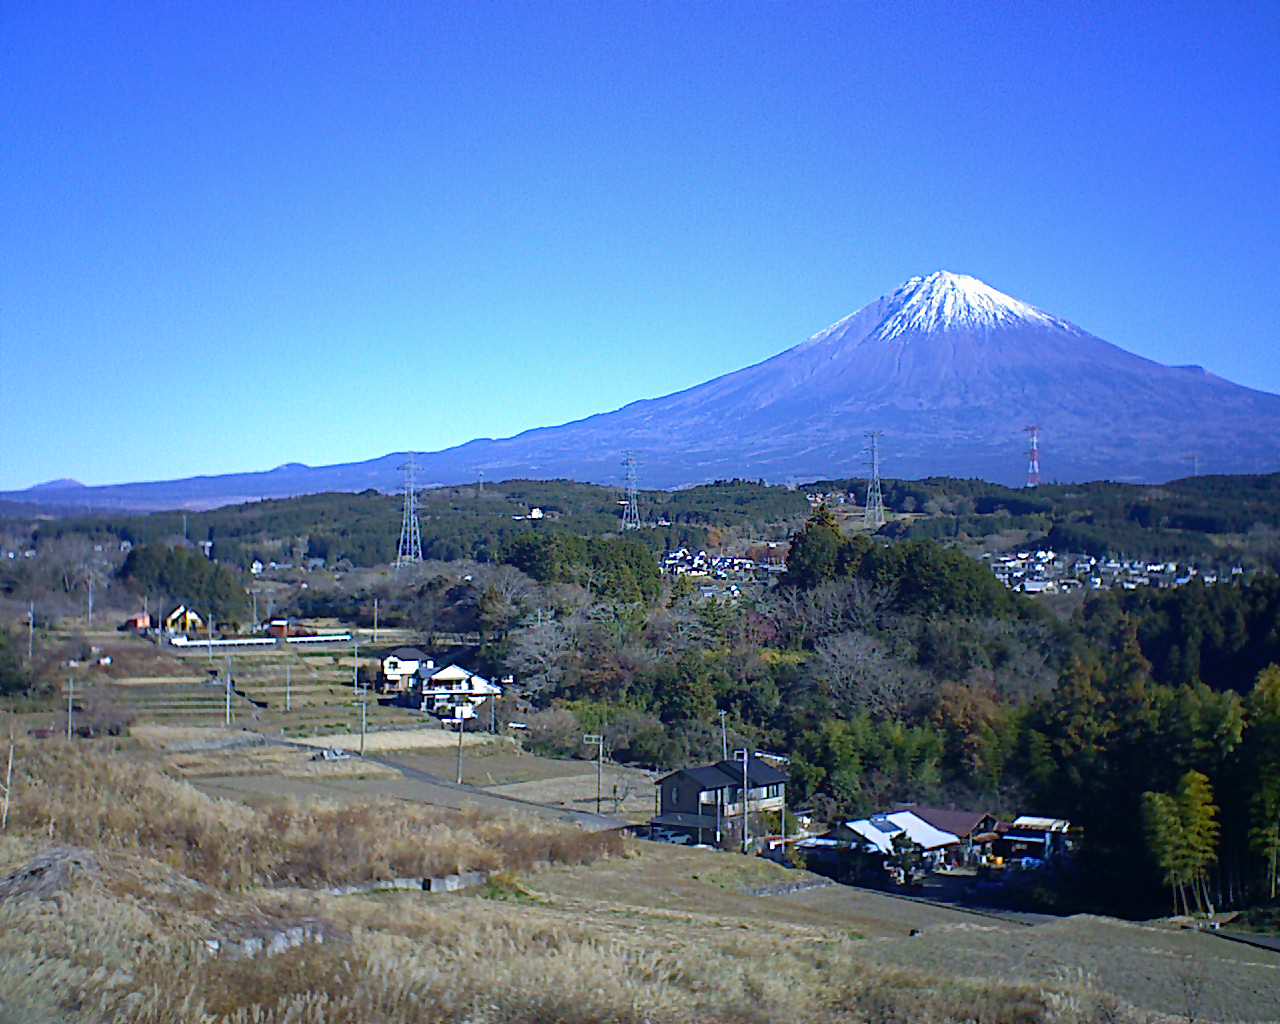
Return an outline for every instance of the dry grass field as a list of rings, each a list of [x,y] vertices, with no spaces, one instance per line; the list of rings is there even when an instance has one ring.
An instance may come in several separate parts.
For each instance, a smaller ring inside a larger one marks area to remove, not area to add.
[[[522,820],[428,811],[398,803],[359,808],[285,801],[258,808],[211,799],[148,766],[128,750],[57,742],[21,745],[14,821],[0,841],[0,1021],[291,1024],[354,1022],[481,1024],[695,1024],[761,1024],[778,1021],[1027,1024],[1151,1024],[1187,1019],[1185,993],[1196,996],[1196,1020],[1269,1020],[1279,957],[1241,952],[1221,940],[1079,918],[1035,929],[833,886],[785,896],[752,896],[752,890],[807,877],[757,859],[635,842]],[[477,866],[498,873],[485,888],[444,896],[408,893],[333,897],[315,888],[338,881]],[[88,859],[49,892],[23,896],[2,880],[53,842],[86,847]],[[237,959],[215,955],[207,941],[278,936],[303,927],[326,941]],[[1116,964],[1110,973],[1081,966],[1088,950]]]
[[[586,811],[596,809],[597,769],[594,761],[546,758],[524,752],[508,741],[466,752],[466,778],[468,783],[494,793],[532,802]],[[606,762],[603,775],[603,812],[636,821],[647,820],[654,811],[654,780],[657,774]],[[392,759],[397,763],[442,777],[453,777],[455,762],[450,750],[399,753]]]

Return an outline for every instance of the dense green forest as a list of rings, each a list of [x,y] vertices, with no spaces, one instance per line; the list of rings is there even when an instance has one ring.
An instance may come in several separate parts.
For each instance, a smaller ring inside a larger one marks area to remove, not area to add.
[[[1095,555],[1227,564],[1241,562],[1254,567],[1280,568],[1280,474],[1194,477],[1157,486],[1108,483],[1043,485],[1033,490],[1008,488],[978,480],[932,478],[916,481],[885,481],[882,486],[886,507],[900,513],[923,513],[928,517],[890,523],[885,532],[895,537],[940,539],[979,538],[1012,532],[1025,534],[1027,544]],[[819,481],[804,485],[809,491],[864,493],[864,479]]]
[[[330,564],[345,562],[357,567],[389,564],[395,557],[402,512],[402,499],[368,490],[359,494],[326,494],[251,503],[203,512],[173,512],[131,516],[80,516],[43,520],[34,525],[35,544],[47,544],[71,537],[137,544],[211,541],[216,560],[245,569],[254,559],[296,563],[306,558],[323,558]],[[494,561],[498,550],[516,538],[538,531],[591,537],[618,531],[618,490],[564,481],[509,481],[504,483],[430,489],[420,493],[418,505],[425,559]],[[640,512],[650,527],[639,534],[653,552],[681,546],[703,547],[736,530],[753,537],[784,537],[809,508],[802,493],[752,482],[732,481],[671,492],[641,492]],[[525,518],[535,507],[544,513],[539,521]]]
[[[617,758],[668,766],[716,756],[718,711],[728,712],[735,740],[790,753],[794,793],[830,821],[883,809],[898,801],[930,801],[1069,818],[1086,836],[1075,870],[1042,887],[1038,898],[1056,907],[1154,914],[1175,895],[1221,906],[1266,896],[1274,878],[1273,858],[1280,849],[1280,670],[1280,580],[1268,573],[1230,584],[1096,595],[1072,614],[1004,589],[979,564],[930,540],[886,544],[843,534],[832,514],[819,509],[794,538],[786,580],[754,601],[692,603],[672,587],[643,609],[595,606],[590,615],[539,594],[550,613],[534,621],[514,615],[511,629],[491,635],[483,656],[517,673],[548,709],[531,720],[533,740],[547,750],[571,755],[583,729],[603,729]],[[1204,840],[1194,863],[1176,852],[1196,829]]]

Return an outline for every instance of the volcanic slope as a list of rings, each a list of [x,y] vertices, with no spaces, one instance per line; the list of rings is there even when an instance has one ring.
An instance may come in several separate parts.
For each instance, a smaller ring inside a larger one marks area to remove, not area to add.
[[[1026,462],[1019,457],[1021,430],[1032,422],[1041,427],[1045,479],[1065,481],[1093,479],[1160,481],[1185,475],[1190,452],[1215,474],[1280,469],[1280,397],[1240,386],[1195,367],[1169,367],[1133,354],[970,276],[940,271],[907,282],[796,346],[763,362],[661,398],[638,401],[612,412],[499,440],[483,439],[418,457],[419,479],[428,485],[511,478],[563,478],[616,484],[623,449],[635,451],[645,486],[672,487],[731,477],[763,478],[775,482],[861,473],[865,431],[881,430],[884,473],[901,479],[929,475],[975,476],[1006,483],[1018,483]],[[320,467],[291,464],[266,472],[156,483],[58,489],[58,503],[132,508],[205,507],[258,498],[373,487],[394,491],[403,452],[359,463]],[[0,497],[50,500],[33,489]]]

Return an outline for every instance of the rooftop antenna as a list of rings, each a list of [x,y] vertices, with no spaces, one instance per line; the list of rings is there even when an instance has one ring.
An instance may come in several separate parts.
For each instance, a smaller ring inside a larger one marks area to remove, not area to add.
[[[878,530],[885,524],[886,518],[881,489],[880,470],[879,439],[883,436],[883,432],[874,430],[866,433],[868,462],[868,482],[864,512],[864,523],[874,531]]]
[[[1026,487],[1032,489],[1038,487],[1040,483],[1039,444],[1040,429],[1039,425],[1029,425],[1023,429],[1029,435],[1028,463]]]
[[[623,507],[622,517],[620,529],[624,531],[640,529],[641,525],[638,509],[638,491],[636,461],[633,452],[628,450],[624,455],[623,465],[625,470],[625,497],[620,503]]]
[[[414,453],[410,452],[407,462],[398,467],[405,474],[402,524],[395,565],[396,571],[406,564],[415,564],[421,562],[422,558],[420,531],[416,505],[415,476],[416,465]]]

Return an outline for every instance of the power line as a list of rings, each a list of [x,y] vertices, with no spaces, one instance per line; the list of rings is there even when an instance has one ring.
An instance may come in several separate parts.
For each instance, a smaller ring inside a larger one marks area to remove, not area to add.
[[[395,566],[397,570],[407,564],[415,564],[422,561],[422,553],[420,531],[416,505],[415,479],[416,465],[414,453],[410,452],[406,463],[397,468],[405,473],[402,523]]]
[[[640,529],[641,523],[638,511],[638,489],[636,460],[633,451],[626,451],[624,455],[623,465],[625,472],[625,497],[620,503],[623,507],[622,517],[620,529],[624,531]]]
[[[1029,439],[1026,487],[1030,489],[1038,487],[1040,483],[1039,441],[1041,428],[1037,425],[1030,425],[1024,428],[1024,432],[1028,434]]]
[[[881,489],[880,469],[879,441],[884,432],[874,430],[866,432],[868,463],[868,482],[864,513],[864,523],[873,531],[878,530],[885,524],[886,518]]]

